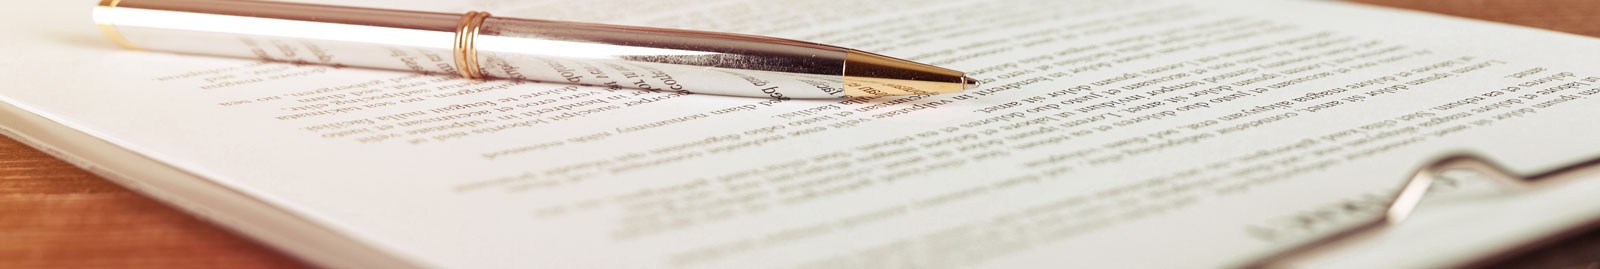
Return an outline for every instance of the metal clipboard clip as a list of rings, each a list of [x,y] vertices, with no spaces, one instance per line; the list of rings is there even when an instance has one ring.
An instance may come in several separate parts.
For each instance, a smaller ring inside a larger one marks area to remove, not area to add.
[[[1492,179],[1503,187],[1515,193],[1526,193],[1565,181],[1580,170],[1593,169],[1600,169],[1600,158],[1590,160],[1531,175],[1516,175],[1497,163],[1473,154],[1456,154],[1438,160],[1423,166],[1416,171],[1389,200],[1385,211],[1379,216],[1346,229],[1328,234],[1247,264],[1242,268],[1286,268],[1289,262],[1314,255],[1332,247],[1356,243],[1373,235],[1386,228],[1399,225],[1411,215],[1433,185],[1441,179],[1446,172],[1464,170],[1478,173],[1484,177]]]

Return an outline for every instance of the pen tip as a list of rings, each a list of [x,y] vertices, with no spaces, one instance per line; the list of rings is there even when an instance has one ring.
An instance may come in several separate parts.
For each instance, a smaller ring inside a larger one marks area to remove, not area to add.
[[[872,53],[849,50],[845,55],[842,78],[846,88],[843,96],[854,97],[892,96],[957,93],[975,87],[978,80],[965,76],[963,72]]]
[[[967,76],[963,76],[962,78],[964,83],[964,88],[965,90],[969,90],[977,88],[981,83],[979,80]]]

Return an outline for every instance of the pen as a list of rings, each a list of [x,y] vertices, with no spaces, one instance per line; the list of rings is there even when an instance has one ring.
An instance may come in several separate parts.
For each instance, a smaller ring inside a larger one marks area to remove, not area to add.
[[[623,88],[784,99],[795,98],[842,98],[952,93],[975,87],[979,82],[957,71],[852,49],[795,40],[738,34],[558,21],[494,17],[484,11],[458,14],[262,1],[175,0],[102,0],[94,11],[94,20],[106,37],[126,48],[194,54],[254,58],[267,61],[400,70],[440,74],[457,74],[470,79],[495,78],[588,85],[619,89]]]

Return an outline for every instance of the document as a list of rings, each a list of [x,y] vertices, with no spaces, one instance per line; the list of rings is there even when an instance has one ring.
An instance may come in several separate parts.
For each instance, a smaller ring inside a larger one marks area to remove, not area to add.
[[[332,4],[455,12],[486,10],[498,16],[582,21],[760,34],[845,46],[969,72],[984,85],[960,94],[828,100],[744,98],[512,80],[466,80],[459,77],[126,50],[104,40],[86,16],[91,4],[52,0],[37,13],[5,18],[7,39],[1,100],[255,197],[421,266],[452,268],[546,267],[667,268],[1235,267],[1374,217],[1413,169],[1443,154],[1471,151],[1505,162],[1514,170],[1531,172],[1600,156],[1597,95],[1600,87],[1600,40],[1519,27],[1338,2],[1314,1],[826,1],[794,1],[466,1],[317,1]],[[1324,261],[1328,265],[1442,266],[1470,259],[1600,216],[1600,181],[1579,181],[1547,194],[1498,194],[1490,183],[1463,177],[1433,191],[1468,195],[1426,203],[1407,232],[1370,251]],[[662,76],[555,64],[522,72],[553,72],[574,77],[620,77],[654,82]],[[327,57],[290,41],[262,45],[285,56]],[[394,56],[425,63],[451,60],[396,51]]]

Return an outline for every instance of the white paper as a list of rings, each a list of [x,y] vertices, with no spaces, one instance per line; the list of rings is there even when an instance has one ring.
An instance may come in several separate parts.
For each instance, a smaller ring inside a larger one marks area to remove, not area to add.
[[[37,4],[41,11],[5,18],[8,39],[0,99],[227,185],[429,266],[457,268],[548,267],[1130,267],[1215,267],[1239,265],[1371,216],[1375,199],[1386,197],[1414,167],[1449,152],[1474,151],[1529,173],[1595,156],[1592,95],[1600,92],[1600,41],[1551,32],[1332,2],[1278,1],[992,1],[988,2],[832,1],[605,2],[365,3],[393,8],[455,11],[490,10],[497,16],[560,19],[763,34],[840,45],[967,71],[986,84],[962,94],[850,100],[775,100],[676,94],[502,81],[477,81],[385,71],[306,66],[125,50],[106,42],[87,19],[88,3]],[[1558,192],[1432,203],[1414,221],[1427,232],[1404,233],[1381,249],[1330,260],[1350,264],[1437,266],[1475,257],[1600,215],[1600,185],[1592,181],[1573,183]]]

